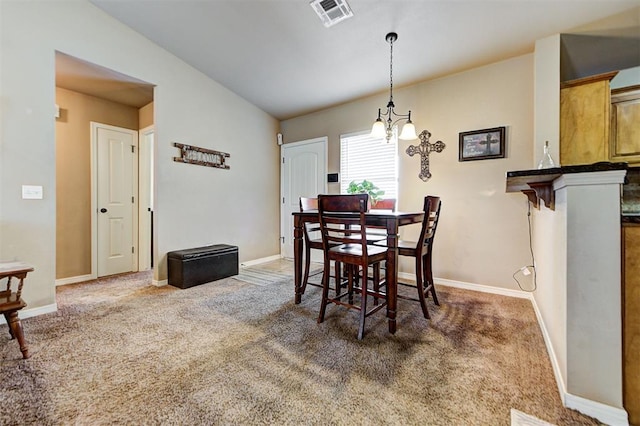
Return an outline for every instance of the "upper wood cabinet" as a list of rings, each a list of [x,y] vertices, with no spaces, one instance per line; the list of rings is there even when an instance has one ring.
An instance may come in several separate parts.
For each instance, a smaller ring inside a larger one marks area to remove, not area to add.
[[[609,161],[610,120],[611,100],[610,81],[618,72],[614,72],[566,82],[561,84],[560,105],[560,163],[564,166],[569,165],[590,164],[601,161]]]
[[[635,86],[612,90],[611,99],[611,128],[610,151],[611,161],[623,161],[632,164],[636,164],[640,163],[640,86]]]

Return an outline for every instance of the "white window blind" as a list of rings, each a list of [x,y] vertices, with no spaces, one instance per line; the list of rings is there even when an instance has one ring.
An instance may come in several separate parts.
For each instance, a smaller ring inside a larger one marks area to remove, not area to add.
[[[341,147],[340,168],[340,190],[343,194],[347,193],[347,188],[350,182],[355,181],[360,182],[366,179],[385,191],[383,198],[397,198],[397,162],[397,138],[393,138],[388,144],[385,139],[372,138],[369,132],[360,132],[355,134],[341,135],[340,140]]]

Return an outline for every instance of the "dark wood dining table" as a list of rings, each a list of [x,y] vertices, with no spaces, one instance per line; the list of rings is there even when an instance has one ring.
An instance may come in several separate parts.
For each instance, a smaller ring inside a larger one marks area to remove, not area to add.
[[[395,333],[396,329],[397,297],[397,275],[398,256],[397,245],[399,238],[398,233],[401,226],[422,222],[425,212],[393,212],[374,210],[366,213],[366,224],[386,229],[387,237],[386,277],[387,291],[387,313],[389,332]],[[303,226],[307,223],[319,223],[318,211],[307,211],[305,212],[294,212],[294,269],[295,303],[300,304],[302,293],[303,235]]]

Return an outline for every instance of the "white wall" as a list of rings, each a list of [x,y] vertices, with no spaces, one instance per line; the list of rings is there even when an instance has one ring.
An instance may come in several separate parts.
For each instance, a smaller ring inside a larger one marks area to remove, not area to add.
[[[567,336],[566,323],[567,298],[566,286],[558,283],[566,283],[566,262],[567,258],[566,247],[566,194],[556,194],[555,212],[545,207],[533,211],[533,245],[536,263],[536,273],[537,289],[535,293],[535,299],[550,340],[550,352],[557,370],[556,375],[561,393],[566,391]],[[549,149],[552,158],[559,164],[560,92],[560,35],[556,34],[536,42],[534,83],[535,91],[535,121],[534,162],[527,168],[535,169],[542,155],[545,140],[550,142]]]
[[[432,81],[394,90],[394,101],[400,113],[410,109],[418,133],[427,128],[432,134],[431,143],[441,139],[447,146],[442,153],[432,153],[430,157],[432,178],[426,183],[419,179],[420,156],[409,157],[405,152],[410,144],[417,145],[419,141],[399,141],[399,210],[421,210],[424,196],[429,194],[442,196],[443,207],[434,254],[434,274],[439,278],[513,289],[519,289],[511,274],[530,262],[525,198],[518,194],[505,194],[505,171],[531,169],[533,136],[533,55],[525,55],[512,59]],[[388,92],[305,116],[283,121],[281,127],[286,143],[326,135],[329,139],[329,173],[339,171],[339,135],[369,128],[377,114],[377,109],[387,104]],[[460,132],[506,125],[506,159],[458,162],[458,137]],[[419,226],[402,230],[404,238],[418,238]],[[410,261],[406,260],[401,263],[401,271],[414,272]],[[339,192],[339,184],[329,184],[329,192]],[[399,65],[403,58],[395,58]]]
[[[560,124],[560,34],[552,36],[536,41],[535,58],[534,88],[535,92],[534,126],[534,161],[529,168],[535,168],[542,157],[545,141],[549,141],[549,152],[556,163],[559,167],[560,151],[559,144]]]
[[[24,296],[30,308],[54,304],[55,260],[55,147],[54,128],[55,78],[54,55],[56,50],[155,84],[156,169],[155,259],[159,260],[154,277],[160,281],[166,278],[166,251],[215,243],[238,244],[241,261],[271,256],[279,253],[279,151],[274,139],[279,127],[276,120],[112,18],[88,2],[1,2],[0,7],[0,91],[2,127],[0,145],[0,259],[21,259],[33,264],[36,268],[25,287]],[[230,153],[229,171],[174,162],[172,158],[179,154],[172,142],[185,143]],[[20,200],[21,184],[44,185],[44,200]]]
[[[555,196],[555,212],[543,207],[533,213],[533,233],[537,278],[537,287],[534,297],[562,399],[565,405],[595,417],[608,424],[627,424],[627,416],[622,406],[622,359],[620,249],[620,175],[612,179],[607,174],[625,174],[620,172],[565,175],[554,182]],[[535,55],[535,103],[536,159],[541,155],[543,140],[549,140],[554,160],[559,159],[559,136],[560,36],[556,35],[537,41]]]

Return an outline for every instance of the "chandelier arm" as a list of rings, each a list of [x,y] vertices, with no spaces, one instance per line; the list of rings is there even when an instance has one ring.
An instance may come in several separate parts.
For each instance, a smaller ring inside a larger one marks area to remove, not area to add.
[[[403,119],[410,119],[411,111],[410,113],[410,110],[408,114],[400,114],[396,113],[392,108],[390,111],[393,116],[398,117],[398,120]]]
[[[381,109],[379,109],[379,117],[397,117],[400,119],[410,119],[411,114],[411,110],[406,114],[397,114],[393,108],[387,108],[387,111],[384,113],[381,112]]]
[[[402,118],[403,117],[396,119],[396,120],[391,123],[390,122],[390,127],[392,127],[396,125],[400,122],[406,120],[406,118]]]

